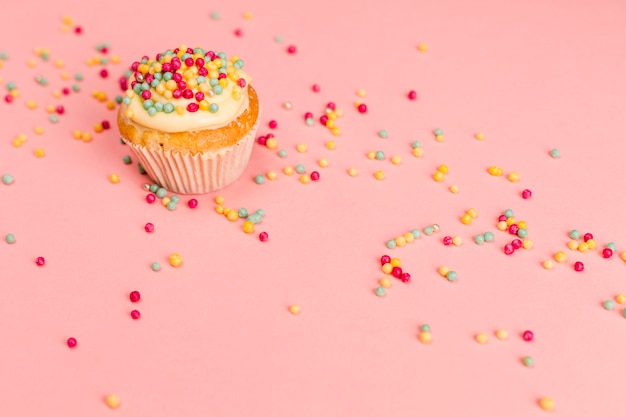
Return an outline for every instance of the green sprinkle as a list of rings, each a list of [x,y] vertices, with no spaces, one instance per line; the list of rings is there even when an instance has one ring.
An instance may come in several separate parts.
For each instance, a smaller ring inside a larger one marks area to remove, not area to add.
[[[490,242],[494,240],[494,234],[492,232],[488,231],[486,232],[485,232],[483,236],[484,236],[484,241],[486,242]]]
[[[559,150],[555,148],[550,151],[550,156],[555,159],[560,157],[561,154]]]
[[[306,171],[305,166],[302,164],[297,164],[295,167],[296,172],[298,172],[300,174],[304,174]]]
[[[159,189],[160,188],[158,184],[154,183],[155,184],[150,185],[150,190],[152,193],[156,193]]]
[[[245,219],[248,221],[249,221],[254,224],[260,223],[262,219],[262,216],[261,216],[256,213],[250,215]]]
[[[254,177],[254,181],[258,184],[263,184],[265,181],[265,176],[261,174],[259,174]]]
[[[49,119],[51,123],[57,123],[58,121],[59,120],[57,115],[55,114],[53,114],[49,116]]]
[[[423,231],[425,235],[429,236],[433,234],[434,232],[434,228],[431,226],[426,226]]]
[[[305,119],[305,124],[308,126],[313,126],[315,123],[315,119],[310,117]]]
[[[572,239],[579,239],[581,234],[580,233],[578,230],[574,229],[572,229],[569,234],[569,237]]]
[[[262,217],[266,216],[265,215],[265,213],[263,209],[257,209],[255,212],[255,214],[257,214]]]
[[[82,73],[77,73],[74,75],[74,79],[77,81],[82,81],[84,79],[84,75],[83,77]]]
[[[167,191],[166,189],[161,187],[156,192],[156,196],[159,198],[163,198],[167,196]]]
[[[278,151],[278,156],[281,158],[286,158],[287,156],[287,151],[284,149],[282,149]]]
[[[7,60],[8,58],[8,56],[6,52],[2,51],[1,53],[0,51],[0,59],[3,60]]]
[[[172,201],[170,201],[166,206],[168,210],[173,211],[175,210],[177,205],[176,202]]]
[[[35,77],[35,81],[39,84],[43,86],[46,86],[48,83],[47,79],[44,77],[40,75]]]
[[[42,60],[47,61],[49,58],[49,54],[47,52],[43,52],[40,56]]]
[[[378,131],[378,136],[381,138],[386,138],[388,137],[388,133],[387,130],[383,130],[385,129]]]
[[[449,271],[446,275],[446,279],[447,277],[448,281],[453,282],[457,280],[457,273],[454,271]]]
[[[9,244],[11,244],[15,243],[16,239],[14,235],[10,233],[5,236],[5,241]]]
[[[626,308],[624,308],[622,312],[622,314],[626,319]]]
[[[123,97],[119,95],[118,94],[115,98],[115,100],[117,104],[121,104],[123,101]]]
[[[16,89],[16,84],[13,82],[11,81],[6,83],[6,87],[8,91],[12,91]]]
[[[443,130],[439,128],[438,128],[433,131],[434,135],[439,136],[439,135],[443,135]]]
[[[213,20],[219,20],[221,16],[219,12],[215,11],[212,11],[210,15]]]
[[[173,195],[170,197],[170,201],[176,203],[178,203],[180,201],[180,197],[177,195]]]
[[[382,297],[386,295],[386,289],[384,287],[380,286],[375,289],[375,294],[380,297]]]
[[[124,157],[123,155],[123,162],[128,165],[132,163],[132,159],[129,155],[125,155]]]
[[[527,237],[528,236],[528,232],[527,229],[523,228],[519,228],[517,234],[518,237],[522,238],[522,239]]]
[[[411,143],[411,147],[414,149],[416,148],[420,148],[421,146],[421,142],[416,140]]]
[[[161,268],[161,266],[159,262],[153,262],[151,265],[151,269],[154,271],[159,271]]]
[[[248,210],[245,208],[240,208],[238,211],[238,216],[241,218],[246,218],[248,215]]]
[[[480,245],[484,243],[485,241],[484,235],[480,234],[478,234],[474,236],[474,240],[476,244]]]
[[[80,90],[80,86],[77,84],[73,84],[72,87],[71,86],[73,92],[79,92]]]
[[[421,231],[418,229],[413,229],[411,232],[413,235],[415,239],[419,239],[421,236]]]
[[[534,359],[530,356],[524,356],[522,360],[523,365],[527,367],[533,367],[534,365]]]
[[[385,157],[385,155],[383,151],[377,151],[375,154],[375,159],[379,160],[383,160]]]
[[[137,166],[138,166],[138,170],[141,175],[146,175],[147,173],[146,171],[141,164],[142,163],[138,163]]]
[[[278,35],[274,38],[277,43],[281,43],[285,40],[284,39],[282,36]]]
[[[5,185],[9,185],[13,183],[14,181],[14,177],[10,174],[4,174],[1,179],[2,181]]]
[[[423,332],[431,332],[431,328],[428,324],[424,324],[420,326],[420,331]]]
[[[606,244],[606,247],[612,250],[612,251],[616,251],[617,248],[615,243],[614,242],[610,242]]]
[[[212,113],[216,113],[219,109],[219,105],[216,103],[211,103],[209,107],[209,111]]]
[[[513,217],[514,215],[514,214],[513,210],[509,209],[508,209],[506,210],[505,210],[503,214],[507,217]]]
[[[614,302],[611,300],[607,300],[603,302],[603,307],[607,310],[613,310],[614,306]]]
[[[394,249],[396,247],[396,243],[395,240],[391,239],[386,242],[386,247],[389,249]]]

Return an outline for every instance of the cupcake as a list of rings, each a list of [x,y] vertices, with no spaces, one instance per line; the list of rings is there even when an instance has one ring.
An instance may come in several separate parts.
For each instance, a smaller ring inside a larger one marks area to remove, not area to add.
[[[118,112],[118,126],[123,141],[132,148],[143,168],[156,183],[172,192],[184,194],[196,194],[207,193],[229,185],[241,176],[249,160],[259,122],[260,108],[257,94],[250,84],[251,78],[243,69],[244,62],[237,56],[227,57],[225,53],[181,46],[175,49],[165,51],[152,58],[145,56],[139,61],[132,64],[126,93]]]

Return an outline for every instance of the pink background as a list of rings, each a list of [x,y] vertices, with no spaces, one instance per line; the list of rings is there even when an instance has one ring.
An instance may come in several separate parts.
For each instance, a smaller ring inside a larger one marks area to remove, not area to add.
[[[626,251],[623,180],[626,127],[626,4],[617,0],[529,2],[476,1],[300,2],[84,2],[63,0],[38,4],[14,3],[0,25],[0,50],[10,55],[0,72],[4,84],[14,80],[22,94],[13,104],[0,103],[0,175],[10,173],[17,179],[10,187],[0,183],[0,236],[15,233],[16,244],[0,243],[1,416],[275,416],[544,416],[536,401],[543,396],[555,398],[555,415],[579,416],[619,414],[622,405],[626,324],[619,308],[606,312],[600,303],[626,290],[625,263],[617,256],[605,261],[598,252],[611,240]],[[183,196],[176,212],[145,203],[142,185],[149,180],[121,160],[129,150],[120,144],[115,126],[86,143],[72,139],[72,130],[91,131],[100,120],[115,121],[115,114],[90,96],[94,90],[105,90],[111,98],[120,93],[116,80],[134,59],[182,44],[226,51],[243,57],[264,106],[263,135],[271,118],[279,122],[275,134],[287,158],[258,145],[241,180],[220,192],[229,208],[265,209],[266,215],[253,236],[214,212],[213,195],[198,196],[199,208],[189,209]],[[494,227],[499,214],[509,207],[528,224],[534,249],[505,256],[501,249],[511,238]],[[414,279],[408,286],[396,281],[384,299],[372,294],[382,274],[377,260],[384,252],[399,257]],[[338,139],[320,125],[305,127],[302,114],[311,110],[318,118],[329,100],[345,111]],[[94,46],[107,40],[122,61],[105,81],[84,61],[98,54]],[[443,232],[390,251],[383,244],[397,235],[438,222]],[[60,57],[69,73],[83,72],[82,92],[55,100],[51,92],[68,85],[52,62]],[[565,248],[571,228],[595,234],[599,249],[583,255]],[[321,172],[321,181],[304,185],[280,172],[284,166],[299,163]],[[521,174],[519,184],[486,174],[492,164]],[[546,272],[540,263],[562,249],[569,255],[566,263]],[[85,29],[81,36],[59,31],[65,14]],[[424,346],[417,339],[418,327],[426,322],[432,326],[433,344]],[[67,112],[51,125],[44,107],[62,103]],[[367,114],[359,114],[354,107],[357,89],[366,89]],[[471,236],[490,230],[496,234],[494,243],[475,246]],[[443,264],[459,272],[459,280],[451,284],[436,273]],[[462,225],[459,216],[473,206],[480,214],[471,226]],[[251,178],[273,169],[279,178],[258,186]],[[122,407],[111,412],[103,401],[110,392],[120,396]],[[443,184],[430,177],[440,163],[451,167]],[[462,247],[445,247],[441,242],[443,235],[462,236]],[[51,61],[43,63],[32,51],[37,47],[50,47]],[[166,262],[174,251],[183,255],[184,265],[176,270]],[[413,158],[410,142],[421,140],[425,157]],[[365,154],[383,149],[386,161],[370,161]],[[509,330],[509,340],[498,341],[492,333],[500,327]],[[10,143],[21,132],[29,139],[20,149]],[[132,305],[127,296],[131,290],[141,291],[142,301]],[[473,341],[479,331],[490,335],[486,346]],[[432,131],[444,129],[446,143],[436,143]],[[301,305],[302,313],[294,317],[286,309],[291,303]],[[519,359],[533,355],[535,368],[524,368]],[[530,328],[536,340],[525,343],[519,335]],[[50,80],[46,88],[34,83],[38,73]],[[400,167],[389,163],[391,154],[404,158]],[[577,274],[571,265],[583,260],[586,270]],[[524,187],[533,190],[532,200],[519,197]],[[307,143],[308,153],[297,154],[295,144]],[[417,102],[405,98],[411,88],[419,92]],[[156,225],[153,235],[142,230],[146,221]],[[315,166],[323,156],[331,163],[325,170]],[[119,185],[107,181],[112,172],[122,176]],[[271,237],[265,244],[256,237],[264,229]],[[28,111],[26,100],[36,99],[40,107]],[[68,336],[79,340],[75,350],[66,346]],[[377,169],[385,170],[385,181],[372,178]],[[47,258],[44,268],[34,265],[37,255]],[[142,318],[134,322],[128,312],[140,309]],[[326,150],[324,142],[335,139],[337,150]],[[553,147],[562,151],[559,160],[548,156]],[[39,146],[47,151],[44,159],[33,156]],[[360,170],[357,178],[347,176],[349,166]],[[291,43],[299,49],[294,56],[284,51]],[[162,264],[160,273],[149,269],[154,260]],[[457,196],[447,190],[454,183],[461,188]],[[32,132],[36,125],[46,129],[41,137]],[[280,105],[289,99],[294,105],[290,112]],[[481,130],[486,136],[481,143],[472,136]],[[379,129],[388,129],[388,139],[378,138]],[[428,52],[417,52],[418,43],[428,44]],[[210,19],[211,11],[220,11],[220,21]],[[33,57],[36,68],[25,65]]]

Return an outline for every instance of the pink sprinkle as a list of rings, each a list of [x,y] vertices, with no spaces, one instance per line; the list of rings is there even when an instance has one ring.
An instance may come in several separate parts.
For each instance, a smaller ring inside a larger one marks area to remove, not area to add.
[[[295,54],[296,52],[296,46],[292,45],[291,45],[287,47],[287,52],[290,54]]]
[[[131,302],[135,303],[139,301],[141,297],[139,292],[137,291],[133,291],[129,294],[129,298]]]
[[[417,99],[417,95],[416,91],[412,90],[410,92],[409,90],[408,96],[409,100],[415,100]]]
[[[411,275],[408,273],[405,272],[401,274],[400,279],[403,283],[407,283],[410,282],[411,278]]]
[[[262,242],[266,242],[269,238],[269,237],[268,233],[264,231],[259,234],[259,240]]]
[[[154,203],[156,200],[156,195],[152,193],[150,193],[146,195],[146,201],[150,204]]]
[[[586,243],[589,240],[593,239],[593,235],[590,233],[585,233],[583,238]]]
[[[67,345],[69,348],[73,348],[77,346],[77,340],[75,338],[71,337],[67,339]]]
[[[507,255],[509,255],[513,254],[515,250],[512,244],[506,244],[504,247],[504,253]]]
[[[392,258],[388,255],[383,255],[380,260],[381,265],[383,265],[387,263],[390,263],[391,259]]]
[[[580,272],[582,272],[584,269],[584,264],[582,262],[578,261],[576,263],[575,261],[574,267],[575,271]]]
[[[397,267],[393,267],[391,274],[396,278],[400,278],[403,272],[401,268],[396,266]]]
[[[100,72],[101,79],[102,78],[107,78],[109,74],[108,71],[109,70],[103,69]]]
[[[318,93],[316,92],[320,92],[321,89],[319,85],[317,84],[313,84],[312,89],[312,91]]]
[[[141,95],[142,99],[147,100],[149,100],[151,98],[151,94],[150,90],[143,90],[141,93]]]
[[[259,136],[257,139],[257,143],[261,145],[265,145],[266,143],[267,137],[265,136]]]
[[[326,108],[331,110],[335,110],[336,108],[336,104],[333,102],[329,102],[328,104],[327,102]]]
[[[41,257],[37,257],[35,261],[36,265],[40,266],[40,267],[45,265],[45,258]]]
[[[514,239],[511,243],[511,244],[515,250],[520,249],[523,245],[521,240],[519,239]]]
[[[239,80],[237,82],[238,86],[242,88],[244,88],[246,86],[246,82],[245,78],[239,78]]]
[[[238,37],[241,37],[243,34],[242,30],[238,28],[234,31],[234,35]]]
[[[277,128],[277,122],[275,120],[271,120],[269,123],[269,128],[273,129]]]
[[[612,257],[613,253],[613,250],[609,248],[604,248],[602,252],[603,257],[607,259]]]
[[[60,105],[56,107],[56,111],[58,115],[64,114],[65,110],[63,106],[61,105]]]
[[[318,181],[320,179],[320,175],[319,172],[315,171],[312,171],[310,175],[310,179],[313,181]]]
[[[505,221],[507,220],[507,216],[505,215],[500,215],[498,219],[498,221]]]
[[[154,224],[150,223],[146,223],[144,227],[144,228],[147,233],[152,233],[155,229],[155,228]]]
[[[452,244],[453,240],[454,239],[450,236],[445,236],[442,241],[443,241],[443,244],[447,246],[451,244]]]
[[[187,106],[187,111],[191,112],[195,112],[198,111],[199,107],[199,105],[195,103],[189,103]]]
[[[101,126],[106,130],[110,128],[110,123],[107,121],[105,120],[101,122]]]
[[[140,312],[137,310],[132,310],[130,314],[132,318],[132,319],[136,320],[140,318],[141,316]]]
[[[527,189],[526,189],[522,191],[522,197],[523,199],[527,199],[531,198],[532,194],[531,190]]]
[[[367,108],[366,104],[362,103],[358,105],[358,111],[361,113],[365,113],[367,112]]]
[[[193,198],[188,201],[188,206],[193,209],[197,208],[198,204],[198,200],[194,198]]]
[[[523,340],[529,342],[533,340],[534,339],[534,335],[532,331],[528,330],[527,330],[523,332],[522,336]]]

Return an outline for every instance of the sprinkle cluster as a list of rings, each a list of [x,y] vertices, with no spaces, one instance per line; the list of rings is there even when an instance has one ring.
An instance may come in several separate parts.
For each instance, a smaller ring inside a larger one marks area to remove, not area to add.
[[[174,112],[178,114],[193,113],[200,110],[215,113],[219,111],[219,105],[215,102],[211,102],[211,98],[222,95],[225,89],[232,83],[232,98],[238,101],[242,95],[242,89],[247,86],[245,78],[241,77],[238,71],[243,68],[244,62],[235,55],[229,59],[224,52],[205,51],[202,47],[193,49],[182,45],[180,47],[157,54],[155,58],[144,57],[139,61],[134,62],[130,67],[133,79],[123,101],[127,106],[135,96],[142,101],[143,108],[152,116],[161,112],[169,114]],[[159,101],[153,97],[154,91],[167,100]],[[181,104],[172,104],[171,99],[180,100]],[[187,103],[181,100],[192,100]],[[132,112],[126,116],[132,117]]]

